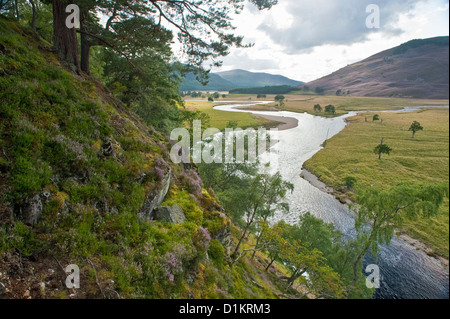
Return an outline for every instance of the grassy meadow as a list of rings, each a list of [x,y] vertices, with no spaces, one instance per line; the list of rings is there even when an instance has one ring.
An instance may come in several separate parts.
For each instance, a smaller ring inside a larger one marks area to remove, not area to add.
[[[346,177],[355,177],[359,185],[366,187],[372,185],[383,187],[388,187],[402,181],[413,183],[427,182],[436,183],[449,183],[449,109],[427,109],[422,111],[403,113],[380,113],[382,121],[372,122],[373,113],[358,115],[349,119],[349,125],[340,133],[328,141],[327,146],[311,159],[305,163],[305,168],[317,175],[322,181],[336,189],[341,188]],[[438,216],[433,218],[407,222],[401,230],[412,237],[423,242],[432,248],[435,254],[448,258],[449,254],[449,205],[447,199]],[[390,155],[383,155],[381,162],[373,151],[383,136],[387,145],[393,149]],[[413,121],[419,121],[425,129],[417,133],[414,139],[408,130]],[[370,117],[369,122],[365,121],[366,116]],[[351,197],[352,193],[343,195]]]
[[[235,112],[231,112],[221,111],[213,109],[216,104],[212,102],[204,101],[185,101],[185,105],[186,109],[194,111],[200,111],[205,113],[210,116],[210,127],[216,128],[222,130],[230,126],[226,125],[231,121],[236,122],[238,127],[245,129],[251,127],[272,127],[276,126],[279,122],[273,122],[258,116],[253,115],[249,113]]]

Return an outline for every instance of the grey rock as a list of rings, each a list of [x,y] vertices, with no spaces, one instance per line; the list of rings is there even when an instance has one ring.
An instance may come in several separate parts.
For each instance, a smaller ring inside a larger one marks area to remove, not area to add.
[[[29,197],[25,202],[25,203],[21,209],[21,216],[20,216],[22,220],[25,224],[33,226],[33,225],[37,224],[38,221],[40,216],[41,215],[43,210],[43,206],[40,195],[36,194],[30,199]]]
[[[102,152],[104,156],[108,157],[111,156],[115,158],[116,158],[116,154],[114,146],[114,141],[111,137],[107,137],[103,142],[102,148]]]
[[[226,257],[231,255],[231,250],[233,243],[233,241],[231,231],[231,224],[228,222],[227,226],[214,236],[214,239],[218,240],[222,245],[225,249],[226,253]]]
[[[172,209],[172,213],[173,219],[175,224],[181,224],[185,222],[186,222],[186,217],[183,210],[179,205],[175,204],[174,204],[171,209]]]
[[[185,222],[186,218],[184,213],[181,207],[175,204],[171,207],[164,206],[157,209],[155,211],[153,216],[154,220],[176,224],[181,224]]]
[[[161,205],[169,190],[171,181],[171,176],[172,172],[170,168],[168,173],[164,177],[162,182],[160,186],[151,192],[150,193],[144,203],[139,212],[139,216],[143,219],[153,219],[153,212],[155,208]]]

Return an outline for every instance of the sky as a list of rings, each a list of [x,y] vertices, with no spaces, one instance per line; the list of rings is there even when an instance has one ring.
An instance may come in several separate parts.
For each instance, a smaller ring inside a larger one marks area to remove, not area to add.
[[[223,64],[222,68],[214,68],[212,72],[240,69],[256,72],[264,72],[283,75],[295,80],[307,82],[320,78],[348,65],[364,59],[379,52],[399,45],[410,40],[449,35],[449,0],[279,0],[277,5],[269,10],[260,11],[249,2],[242,13],[233,18],[236,34],[243,35],[246,43],[254,43],[254,47],[242,49],[232,48],[228,56],[222,58]],[[380,13],[379,28],[367,28],[366,19],[374,12],[365,12],[369,4],[377,4]]]

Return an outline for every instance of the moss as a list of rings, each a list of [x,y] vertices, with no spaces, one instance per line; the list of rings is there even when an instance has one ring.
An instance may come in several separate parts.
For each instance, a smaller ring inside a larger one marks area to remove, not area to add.
[[[215,239],[211,240],[210,245],[208,252],[209,255],[212,260],[219,269],[223,269],[224,265],[225,257],[225,249],[219,241]]]

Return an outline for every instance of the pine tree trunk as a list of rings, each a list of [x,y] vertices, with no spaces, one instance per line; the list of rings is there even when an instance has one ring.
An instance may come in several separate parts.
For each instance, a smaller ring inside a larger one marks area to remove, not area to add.
[[[90,66],[89,62],[90,52],[91,45],[87,35],[85,33],[81,32],[80,39],[81,37],[81,71],[90,74]]]
[[[18,21],[20,20],[19,8],[18,4],[18,0],[15,0],[14,3],[15,14]]]
[[[32,18],[31,25],[32,29],[36,32],[37,31],[36,27],[37,17],[37,10],[36,5],[34,1],[35,0],[29,0],[30,3],[32,7]]]
[[[81,45],[81,71],[90,74],[90,63],[89,65],[90,53],[91,43],[89,40],[89,36],[84,32],[88,31],[86,29],[88,14],[89,13],[84,10],[82,10],[80,19],[81,19],[80,35]]]
[[[60,58],[65,62],[69,64],[72,70],[80,74],[80,65],[78,57],[78,45],[77,40],[76,29],[74,28],[69,29],[66,25],[66,20],[67,14],[65,10],[68,5],[71,4],[71,1],[64,1],[52,0],[53,8],[53,18],[54,26],[53,24],[54,36],[54,46],[60,55]]]

